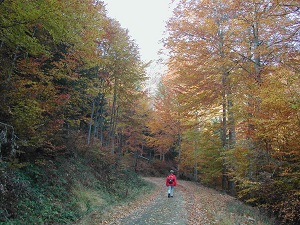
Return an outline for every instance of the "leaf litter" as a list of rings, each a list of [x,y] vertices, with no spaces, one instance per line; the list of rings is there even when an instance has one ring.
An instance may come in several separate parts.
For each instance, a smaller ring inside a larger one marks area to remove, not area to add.
[[[161,178],[147,177],[146,180],[155,184],[156,187],[153,192],[146,194],[133,202],[128,203],[116,206],[109,210],[100,218],[96,215],[93,223],[91,222],[88,224],[106,225],[104,224],[117,225],[165,225],[169,224],[176,225],[211,225],[215,224],[242,225],[270,225],[275,224],[273,220],[262,215],[255,209],[242,203],[233,197],[190,181],[178,180],[178,184],[175,189],[173,198],[167,198],[167,189],[165,185],[165,178]],[[243,211],[244,207],[247,210]]]

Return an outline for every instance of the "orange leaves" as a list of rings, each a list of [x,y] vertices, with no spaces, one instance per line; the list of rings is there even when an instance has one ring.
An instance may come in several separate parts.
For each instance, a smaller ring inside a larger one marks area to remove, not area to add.
[[[56,103],[60,105],[66,103],[70,98],[70,94],[60,94],[57,99],[56,102]]]
[[[263,1],[259,2],[247,1],[191,1],[181,0],[174,11],[174,15],[167,23],[168,36],[165,40],[165,46],[169,52],[169,72],[164,78],[164,82],[171,90],[169,99],[175,99],[179,107],[175,108],[169,107],[170,114],[180,112],[181,126],[183,136],[181,145],[182,153],[181,163],[188,168],[199,168],[212,178],[214,172],[219,170],[214,166],[223,164],[223,176],[229,174],[233,179],[241,181],[241,190],[251,195],[259,186],[272,180],[281,182],[284,176],[289,177],[289,181],[296,187],[297,183],[290,177],[299,175],[296,172],[299,163],[300,105],[298,65],[300,52],[296,40],[299,35],[299,14],[293,1]],[[284,186],[279,194],[283,195],[288,188]],[[249,183],[253,184],[253,188],[247,189]],[[193,132],[198,133],[199,137],[193,136]],[[261,194],[262,202],[267,199]],[[294,212],[284,212],[288,216]],[[200,163],[203,167],[192,164]],[[192,118],[197,121],[192,124]]]
[[[176,99],[171,94],[172,91],[169,86],[165,86],[162,83],[159,88],[159,92],[155,100],[155,108],[150,116],[149,122],[147,124],[150,130],[151,135],[148,139],[148,144],[155,147],[160,153],[164,154],[168,152],[172,148],[177,146],[178,139],[181,134],[180,131],[181,127],[180,126],[180,120],[179,113],[177,110]]]

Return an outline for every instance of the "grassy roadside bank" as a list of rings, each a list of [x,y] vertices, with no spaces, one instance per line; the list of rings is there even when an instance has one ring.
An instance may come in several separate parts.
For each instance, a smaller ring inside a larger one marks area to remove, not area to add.
[[[37,160],[33,163],[29,163],[18,169],[11,169],[12,165],[8,165],[1,162],[0,166],[0,224],[6,225],[23,224],[73,224],[88,215],[95,212],[99,215],[108,210],[115,205],[131,201],[152,188],[152,186],[144,181],[132,171],[121,166],[113,166],[109,160],[105,155],[77,155],[63,156],[50,160]]]

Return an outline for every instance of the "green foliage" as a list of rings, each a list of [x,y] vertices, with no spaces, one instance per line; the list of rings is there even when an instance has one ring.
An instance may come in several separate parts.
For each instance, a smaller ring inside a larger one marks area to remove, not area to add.
[[[19,138],[19,145],[24,157],[30,155],[38,149],[43,154],[51,152],[54,156],[63,144],[63,140],[70,130],[77,130],[81,129],[87,132],[87,122],[90,118],[92,102],[98,95],[103,95],[102,100],[113,104],[107,105],[105,109],[98,109],[91,121],[89,126],[100,127],[98,132],[103,136],[102,142],[111,144],[111,138],[122,129],[116,130],[118,121],[124,122],[125,118],[131,117],[130,112],[135,102],[142,94],[140,88],[145,78],[145,67],[140,59],[137,45],[130,38],[126,30],[122,28],[119,23],[107,17],[105,13],[103,1],[77,0],[71,2],[54,0],[38,1],[12,1],[8,0],[1,3],[0,26],[1,33],[0,38],[0,94],[2,103],[0,107],[0,114],[3,121],[14,126]],[[110,124],[99,123],[99,121],[110,121]],[[98,137],[98,133],[94,130],[94,135]]]
[[[14,48],[19,47],[27,50],[31,54],[35,55],[41,53],[45,53],[45,48],[33,34],[31,27],[35,22],[42,14],[47,12],[42,12],[43,7],[39,8],[42,4],[40,4],[36,1],[9,1],[4,1],[1,5],[0,21],[1,27],[1,40],[10,48]]]
[[[15,217],[18,213],[17,207],[16,207],[18,203],[18,200],[24,198],[29,197],[30,183],[28,180],[24,179],[23,178],[16,175],[12,170],[8,169],[6,164],[5,164],[0,161],[1,164],[0,171],[0,222],[1,222],[5,221],[11,217]]]
[[[223,157],[222,152],[219,150],[222,149],[220,141],[219,136],[216,131],[218,127],[213,123],[207,125],[207,129],[205,130],[198,129],[198,124],[189,125],[194,129],[187,129],[184,133],[181,146],[182,150],[181,163],[182,169],[185,173],[189,174],[193,174],[197,169],[197,177],[189,177],[196,181],[200,180],[203,184],[211,186],[216,187],[220,186],[220,179],[222,172],[222,161]]]
[[[133,172],[128,170],[121,170],[111,167],[107,163],[108,158],[103,155],[100,158],[95,152],[88,155],[82,155],[81,151],[76,153],[75,157],[64,156],[53,160],[39,160],[14,172],[3,167],[0,174],[0,178],[2,186],[1,190],[0,216],[1,224],[66,224],[71,223],[94,211],[98,211],[100,215],[103,210],[121,201],[128,201],[134,199],[141,193],[151,188]]]

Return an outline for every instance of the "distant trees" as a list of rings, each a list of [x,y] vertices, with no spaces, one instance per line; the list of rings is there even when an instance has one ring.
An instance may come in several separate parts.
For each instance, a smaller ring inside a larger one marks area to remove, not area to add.
[[[216,184],[231,192],[237,192],[240,197],[255,205],[262,205],[274,212],[286,223],[296,224],[299,218],[295,212],[299,209],[299,176],[296,165],[299,164],[299,94],[299,28],[299,5],[294,1],[220,1],[179,1],[172,17],[167,24],[168,36],[165,40],[165,46],[170,57],[168,64],[170,70],[165,77],[169,98],[179,106],[175,109],[165,102],[162,106],[156,107],[156,116],[170,110],[169,114],[180,112],[180,127],[182,138],[180,144],[181,154],[180,163],[182,172],[187,174],[192,173],[200,179],[211,184]],[[292,198],[293,203],[286,207]],[[158,96],[164,93],[160,91]]]
[[[173,91],[166,86],[165,82],[161,82],[158,89],[159,91],[155,99],[154,107],[154,111],[150,115],[147,125],[149,128],[151,135],[147,137],[148,145],[152,146],[155,150],[160,159],[164,161],[166,153],[171,149],[175,150],[178,146],[178,141],[180,141],[181,134],[180,133],[180,118],[178,114],[176,98],[174,98],[174,93],[170,92]]]

